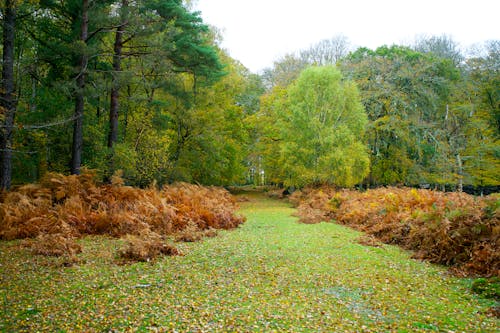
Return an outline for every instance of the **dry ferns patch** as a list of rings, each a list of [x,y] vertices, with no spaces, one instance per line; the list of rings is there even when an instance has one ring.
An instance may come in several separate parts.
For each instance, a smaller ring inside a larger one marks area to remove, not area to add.
[[[402,188],[382,188],[361,192],[350,190],[336,190],[326,187],[314,189],[306,189],[299,193],[294,193],[292,201],[298,208],[298,214],[302,222],[309,223],[333,220],[367,233],[388,244],[396,244],[415,251],[415,257],[450,266],[455,273],[461,275],[500,276],[500,195],[491,195],[484,198],[476,197],[463,193],[446,193],[437,191]]]
[[[243,223],[244,218],[235,214],[237,204],[233,197],[224,189],[181,183],[163,187],[160,191],[155,188],[141,189],[125,186],[119,176],[113,176],[112,184],[106,185],[95,184],[93,173],[87,172],[79,176],[74,175],[68,176],[52,173],[47,174],[39,184],[29,184],[7,193],[2,193],[0,204],[0,239],[7,240],[29,238],[34,239],[29,242],[36,253],[53,256],[70,255],[77,253],[75,239],[88,235],[106,235],[114,237],[132,235],[140,238],[128,238],[131,248],[138,248],[137,254],[130,250],[130,257],[137,257],[139,261],[150,256],[146,252],[157,254],[169,254],[176,251],[166,250],[155,242],[156,236],[161,237],[190,233],[212,236],[215,229],[232,229]],[[150,242],[151,247],[141,252],[141,246],[147,247]]]
[[[142,236],[130,235],[125,235],[126,244],[126,248],[120,252],[120,257],[129,261],[150,261],[162,254],[171,256],[176,255],[183,255],[174,245],[169,244],[159,235],[153,232],[149,232]]]

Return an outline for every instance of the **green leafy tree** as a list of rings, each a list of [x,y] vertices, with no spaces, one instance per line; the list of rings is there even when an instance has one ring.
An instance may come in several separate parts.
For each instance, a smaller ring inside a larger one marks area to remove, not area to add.
[[[118,141],[119,110],[120,106],[120,90],[122,82],[121,78],[123,51],[124,44],[128,42],[131,38],[127,38],[125,34],[129,21],[130,13],[128,0],[122,0],[119,8],[118,23],[115,32],[115,36],[113,46],[113,54],[112,65],[113,69],[111,86],[110,97],[109,124],[108,142],[107,143],[108,148],[112,149],[114,144]]]
[[[257,185],[264,185],[265,183],[278,184],[283,183],[285,177],[281,163],[281,154],[280,150],[282,139],[280,129],[278,122],[281,111],[286,102],[286,89],[280,86],[276,86],[269,92],[261,96],[260,101],[260,110],[246,118],[247,127],[253,129],[251,133],[251,145],[249,150],[248,163],[248,182]]]
[[[446,114],[446,105],[449,101],[451,90],[459,72],[450,60],[436,57],[432,54],[425,54],[400,46],[383,46],[374,51],[364,48],[359,49],[351,54],[341,65],[346,76],[356,80],[361,92],[362,100],[370,120],[367,133],[368,142],[371,152],[371,173],[368,181],[373,184],[406,184],[431,183],[448,183],[453,180],[451,170],[453,166],[449,160],[449,150],[445,138],[443,125]]]
[[[353,82],[343,79],[341,73],[332,66],[311,67],[303,71],[299,77],[287,90],[287,99],[279,113],[282,141],[281,148],[283,168],[286,175],[285,183],[291,185],[299,185],[327,183],[342,186],[351,186],[362,181],[369,171],[369,156],[365,145],[362,141],[367,121],[367,116],[361,103],[357,88]]]
[[[121,73],[122,63],[121,59],[126,56],[131,59],[125,65],[125,70],[129,72],[140,72],[139,82],[147,98],[145,102],[158,113],[162,109],[159,105],[163,102],[157,98],[160,90],[164,100],[166,94],[178,94],[178,76],[185,74],[192,76],[190,93],[182,92],[182,100],[186,107],[195,103],[199,88],[214,83],[225,74],[212,39],[212,34],[196,12],[190,12],[180,0],[158,1],[146,0],[132,3],[122,0],[120,6],[120,14],[117,19],[113,53],[113,68],[109,124],[108,146],[111,150],[109,176],[114,172],[113,145],[118,140],[119,110],[119,95],[121,87],[131,83],[130,78]],[[177,146],[182,149],[182,143]]]
[[[45,112],[44,123],[62,124],[69,120],[73,122],[72,130],[64,128],[63,141],[70,145],[67,149],[57,145],[61,150],[56,154],[62,159],[71,156],[70,162],[64,162],[72,173],[78,174],[89,153],[86,149],[89,139],[86,133],[86,127],[94,122],[88,108],[97,104],[98,114],[100,106],[95,99],[95,92],[99,90],[97,76],[94,72],[105,70],[100,59],[103,48],[102,40],[106,35],[111,26],[109,15],[113,1],[99,1],[85,0],[57,1],[41,0],[31,16],[31,24],[26,27],[29,36],[34,42],[36,49],[35,65],[41,69],[35,73],[38,82],[43,88],[38,91],[54,96],[53,100],[60,100],[58,104],[44,104],[44,99],[41,95],[37,101],[39,110]],[[60,133],[50,133],[51,141],[61,141]],[[69,141],[67,137],[67,131],[71,131]],[[68,105],[68,101],[72,103],[72,107]],[[89,141],[96,140],[94,136]]]
[[[462,147],[462,155],[464,156],[463,167],[464,178],[467,183],[479,186],[500,186],[500,64],[500,41],[489,41],[484,47],[484,55],[467,59],[465,68],[464,81],[461,94],[456,98],[458,106],[465,110],[466,125],[463,130],[465,135]]]
[[[217,82],[210,85],[203,85],[199,82],[195,103],[191,104],[181,103],[178,95],[175,102],[176,108],[167,113],[172,120],[168,124],[171,144],[169,151],[170,160],[172,167],[170,179],[217,185],[241,183],[245,175],[244,160],[247,154],[246,147],[248,140],[247,130],[244,123],[245,113],[245,105],[238,100],[252,83],[247,81],[245,69],[221,52],[220,57],[225,65],[226,75]],[[184,93],[189,94],[194,78],[185,75],[183,82]]]

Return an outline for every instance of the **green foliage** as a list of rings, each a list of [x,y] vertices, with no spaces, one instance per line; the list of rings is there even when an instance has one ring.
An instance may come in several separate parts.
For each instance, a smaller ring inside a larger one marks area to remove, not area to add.
[[[462,95],[458,96],[458,103],[467,106],[467,111],[466,139],[464,143],[464,154],[467,158],[464,163],[467,181],[475,185],[500,185],[500,179],[500,90],[500,41],[493,41],[486,45],[487,54],[482,57],[471,58],[467,61],[465,82],[462,88]]]
[[[219,49],[217,32],[210,29],[184,0],[152,0],[130,1],[125,7],[121,1],[92,1],[89,10],[89,37],[84,43],[80,39],[82,1],[17,1],[15,65],[18,99],[13,138],[13,179],[16,184],[34,181],[48,171],[69,172],[75,95],[83,92],[85,102],[82,156],[84,165],[98,170],[99,176],[108,180],[116,170],[121,169],[128,184],[146,186],[153,180],[161,184],[181,180],[213,184],[255,183],[300,184],[325,182],[348,186],[360,182],[371,164],[368,182],[372,184],[447,184],[498,185],[500,181],[499,134],[500,112],[498,40],[486,44],[483,53],[464,60],[453,41],[445,36],[420,39],[413,48],[394,45],[374,49],[360,48],[346,57],[347,41],[342,36],[321,42],[305,51],[286,55],[260,76],[251,73]],[[111,87],[118,88],[118,133],[113,149],[107,148]],[[305,68],[312,64],[337,64],[344,76],[321,74]],[[124,21],[120,70],[114,67],[114,45],[117,29]],[[78,69],[82,54],[90,59],[82,74]],[[368,116],[368,124],[361,120],[359,98]],[[85,88],[77,89],[76,79],[85,74]],[[368,144],[369,162],[363,142]],[[359,95],[350,80],[356,83]]]
[[[250,166],[250,170],[248,178],[248,182],[257,185],[262,185],[266,182],[275,184],[282,183],[285,178],[281,162],[281,157],[280,146],[282,142],[280,128],[277,122],[279,118],[279,111],[282,105],[284,105],[286,98],[286,91],[283,87],[277,86],[268,93],[261,97],[259,112],[252,115],[246,119],[247,126],[254,129],[252,140],[253,144],[250,149],[248,158]],[[264,180],[260,175],[265,174]]]
[[[425,54],[400,46],[383,46],[374,51],[364,48],[359,49],[351,54],[342,64],[342,69],[346,76],[353,79],[358,85],[361,92],[362,102],[366,109],[369,119],[367,130],[368,143],[371,151],[371,167],[370,182],[376,184],[424,183],[428,182],[437,183],[453,181],[442,177],[450,173],[450,161],[456,156],[449,152],[449,143],[446,137],[446,130],[442,126],[446,113],[446,105],[450,98],[450,92],[459,72],[449,60],[438,58],[431,54]]]
[[[370,120],[367,131],[368,142],[371,150],[372,168],[370,178],[371,184],[416,184],[420,183],[443,184],[456,184],[460,187],[463,183],[477,185],[498,185],[500,181],[498,152],[498,126],[495,115],[498,109],[498,54],[495,50],[495,42],[489,44],[488,53],[484,56],[468,59],[465,66],[461,65],[461,57],[453,41],[446,37],[438,37],[418,41],[415,50],[401,46],[381,47],[374,51],[362,47],[354,52],[342,64],[343,72],[357,82]]]
[[[169,140],[171,144],[169,148],[169,161],[172,166],[170,180],[181,180],[213,185],[242,183],[245,171],[243,165],[246,154],[247,131],[243,122],[245,115],[243,107],[237,103],[238,98],[247,88],[244,69],[222,53],[219,57],[224,60],[227,73],[222,79],[208,87],[199,87],[193,105],[184,106],[181,100],[177,96],[173,104],[178,106],[169,114],[172,120],[169,124]],[[192,84],[191,78],[185,77],[182,83],[187,93]]]
[[[359,99],[357,88],[352,82],[342,80],[342,75],[333,66],[311,67],[303,71],[300,76],[287,90],[287,96],[278,107],[278,123],[281,142],[280,147],[280,160],[285,178],[281,180],[290,185],[302,185],[314,183],[328,183],[343,186],[351,186],[363,180],[369,170],[369,162],[366,148],[360,140],[363,136],[367,118]]]
[[[243,124],[244,112],[253,113],[258,109],[258,97],[263,88],[258,78],[234,63],[215,46],[214,35],[201,19],[199,13],[189,11],[181,0],[156,1],[150,0],[131,2],[125,7],[115,1],[101,1],[89,7],[89,35],[86,43],[79,42],[82,2],[74,0],[61,3],[43,0],[36,4],[26,4],[26,14],[18,34],[23,37],[18,50],[20,63],[25,69],[19,79],[22,86],[17,119],[20,129],[15,134],[15,182],[35,181],[47,171],[67,172],[70,153],[76,79],[81,74],[74,71],[81,55],[86,54],[90,60],[85,70],[86,85],[83,92],[85,96],[83,162],[86,166],[96,169],[102,178],[109,179],[115,170],[123,170],[126,183],[143,186],[155,181],[161,184],[181,180],[218,184],[238,182],[244,176],[243,163],[246,156],[246,129]],[[111,87],[119,87],[118,138],[111,150],[106,145],[109,128],[109,94]],[[124,26],[120,73],[113,71],[113,46],[115,38],[114,28],[125,18],[128,23]]]
[[[263,171],[268,182],[300,186],[313,183],[329,183],[344,186],[351,186],[361,181],[367,173],[369,164],[366,148],[359,139],[363,137],[366,121],[366,115],[360,102],[357,90],[354,84],[343,80],[341,74],[333,67],[312,67],[304,70],[298,79],[288,88],[277,86],[261,100],[261,111],[250,119],[251,124],[255,125],[259,134],[253,157],[253,167],[258,175]]]

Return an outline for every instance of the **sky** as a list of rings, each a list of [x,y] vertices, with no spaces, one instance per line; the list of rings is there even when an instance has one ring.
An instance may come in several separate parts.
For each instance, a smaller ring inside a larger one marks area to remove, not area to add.
[[[308,48],[319,41],[339,35],[345,35],[354,47],[364,46],[374,49],[385,44],[411,44],[418,35],[447,35],[460,44],[463,48],[492,39],[500,39],[500,0],[494,0],[369,0],[223,0],[195,0],[195,10],[200,11],[204,22],[218,28],[222,33],[223,40],[221,46],[228,51],[231,57],[237,59],[247,68],[256,73],[267,67],[271,67],[273,62],[286,54]]]

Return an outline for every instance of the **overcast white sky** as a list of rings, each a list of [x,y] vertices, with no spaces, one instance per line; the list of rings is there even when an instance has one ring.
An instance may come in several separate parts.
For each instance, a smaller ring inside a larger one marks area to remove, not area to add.
[[[197,0],[195,10],[201,11],[204,22],[217,27],[223,31],[223,39],[222,47],[228,50],[230,55],[251,70],[257,72],[272,65],[273,61],[287,53],[307,48],[317,42],[340,34],[345,35],[354,46],[365,46],[373,49],[384,44],[408,44],[413,42],[416,35],[448,35],[465,47],[475,43],[493,39],[500,39],[500,0],[408,0],[263,0]]]

